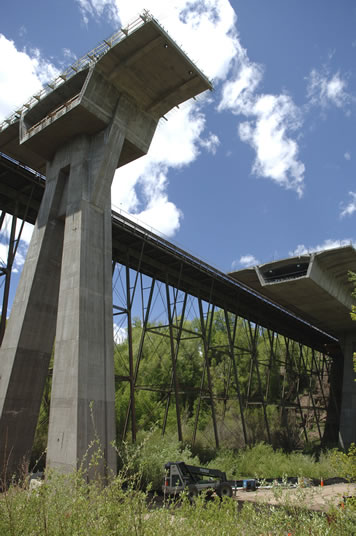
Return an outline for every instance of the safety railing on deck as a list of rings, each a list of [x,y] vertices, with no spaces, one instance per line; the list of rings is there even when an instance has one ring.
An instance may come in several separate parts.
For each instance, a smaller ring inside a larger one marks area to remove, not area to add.
[[[142,15],[124,28],[122,28],[111,36],[110,38],[106,39],[91,51],[79,59],[58,76],[56,79],[46,84],[39,92],[34,95],[24,104],[14,112],[0,124],[0,132],[19,120],[23,112],[27,111],[37,104],[41,100],[55,89],[81,71],[95,63],[114,46],[139,27],[153,18],[148,11],[144,11]]]

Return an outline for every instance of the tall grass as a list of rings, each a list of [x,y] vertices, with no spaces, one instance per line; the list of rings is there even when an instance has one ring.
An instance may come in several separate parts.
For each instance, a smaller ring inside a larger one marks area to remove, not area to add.
[[[170,437],[163,438],[156,430],[145,436],[138,448],[123,443],[118,450],[121,467],[118,475],[105,485],[99,480],[88,481],[85,469],[66,475],[49,470],[42,485],[30,491],[28,477],[13,483],[0,494],[0,536],[82,536],[112,536],[116,535],[135,536],[195,536],[200,533],[206,536],[245,534],[272,535],[349,535],[356,534],[356,505],[346,503],[345,509],[332,509],[328,515],[309,511],[301,491],[294,500],[275,495],[279,502],[276,506],[246,504],[242,506],[230,499],[206,501],[201,495],[192,506],[184,495],[176,502],[165,501],[164,497],[153,495],[151,491],[161,487],[165,462],[182,460],[192,464],[199,464],[200,460],[193,455],[189,446],[180,444]],[[238,452],[228,451],[219,451],[209,465],[226,471],[229,478],[240,478],[244,476],[273,477],[283,476],[328,477],[335,475],[338,469],[348,474],[356,475],[356,449],[352,447],[347,455],[334,451],[322,455],[318,461],[300,453],[285,454],[265,444],[260,444]],[[93,456],[89,464],[101,463]]]
[[[355,533],[356,521],[356,511],[348,507],[336,510],[329,516],[308,511],[303,504],[280,503],[278,507],[256,506],[246,504],[240,508],[234,500],[214,500],[207,502],[200,496],[192,507],[185,496],[179,503],[153,502],[152,497],[136,488],[136,478],[128,479],[126,472],[121,473],[105,487],[97,482],[87,483],[85,477],[80,471],[67,476],[52,472],[47,474],[44,484],[33,492],[28,489],[26,481],[12,486],[0,495],[0,536],[68,536],[112,536],[116,535],[135,536],[195,536],[201,533],[205,536],[249,534],[284,536],[288,534],[295,536],[314,535],[350,535]]]

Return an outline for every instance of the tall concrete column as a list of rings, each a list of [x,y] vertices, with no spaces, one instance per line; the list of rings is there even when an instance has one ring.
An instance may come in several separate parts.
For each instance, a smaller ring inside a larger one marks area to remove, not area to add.
[[[355,381],[356,375],[354,371],[353,355],[356,351],[356,331],[349,331],[340,336],[340,343],[344,357],[344,372],[343,377],[342,400],[340,419],[339,439],[340,445],[344,448],[348,448],[352,442],[356,443],[356,383]]]
[[[0,466],[1,476],[5,471],[9,476],[28,460],[31,452],[44,386],[54,342],[57,313],[57,307],[64,228],[64,224],[58,217],[58,210],[62,196],[64,183],[64,175],[60,172],[58,177],[49,177],[36,224],[33,233],[26,260],[8,322],[0,353]]]
[[[124,134],[120,129],[112,127],[111,131],[92,138],[82,137],[68,147],[55,160],[53,167],[60,168],[69,165],[65,226],[56,336],[55,357],[51,401],[47,459],[47,465],[66,471],[75,468],[83,462],[87,465],[94,450],[103,449],[102,465],[106,461],[109,470],[114,472],[116,467],[116,453],[110,445],[115,439],[115,428],[112,307],[112,290],[111,267],[112,250],[110,186],[116,168],[118,155],[124,142]],[[105,468],[100,465],[100,473],[105,475]]]

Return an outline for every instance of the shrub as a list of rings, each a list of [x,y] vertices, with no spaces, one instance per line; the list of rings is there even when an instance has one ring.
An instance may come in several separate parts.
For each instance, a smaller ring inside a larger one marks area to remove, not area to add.
[[[137,445],[130,445],[126,443],[122,443],[118,448],[119,460],[120,466],[129,476],[140,475],[141,486],[146,489],[148,486],[154,490],[161,490],[164,476],[164,465],[170,461],[183,461],[189,464],[195,465],[199,465],[199,459],[193,456],[189,446],[180,443],[175,439],[167,435],[162,436],[160,430],[155,429],[145,434],[142,442]]]
[[[333,450],[331,454],[331,464],[338,475],[343,477],[351,481],[356,481],[356,446],[353,442],[347,452],[342,452],[337,450]]]
[[[258,478],[277,478],[287,476],[301,476],[319,479],[322,477],[326,479],[334,476],[338,476],[337,470],[330,462],[330,454],[322,453],[318,463],[312,455],[306,455],[300,452],[285,453],[281,450],[274,450],[270,444],[260,443],[252,447],[247,447],[236,452],[229,450],[221,450],[213,460],[209,462],[209,467],[214,468],[218,468],[226,472],[229,478],[235,478],[253,477]]]

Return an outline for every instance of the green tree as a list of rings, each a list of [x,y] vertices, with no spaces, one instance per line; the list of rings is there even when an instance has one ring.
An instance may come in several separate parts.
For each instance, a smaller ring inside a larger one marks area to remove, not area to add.
[[[352,292],[352,297],[356,299],[356,273],[350,271],[349,274],[349,280],[353,283],[354,287],[354,289]],[[352,305],[352,309],[350,314],[352,319],[356,321],[356,305]],[[356,353],[354,353],[353,356],[354,368],[355,373],[356,371]]]

